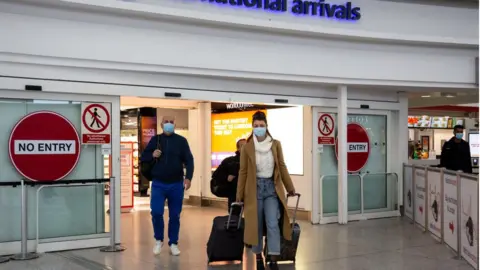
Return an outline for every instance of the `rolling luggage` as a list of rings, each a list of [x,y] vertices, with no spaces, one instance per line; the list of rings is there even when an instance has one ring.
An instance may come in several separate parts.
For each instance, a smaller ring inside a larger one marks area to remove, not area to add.
[[[296,223],[296,216],[299,204],[300,196],[302,196],[298,193],[292,196],[297,197],[297,201],[293,216],[292,225],[292,240],[288,241],[283,237],[281,237],[281,253],[277,260],[278,262],[285,261],[293,261],[295,264],[297,250],[300,237],[301,229],[298,223]],[[268,255],[268,249],[266,244],[264,251],[264,255],[268,263],[270,261],[270,257]],[[288,196],[287,197],[287,203],[288,201]]]
[[[243,212],[243,203],[232,203],[229,215],[216,217],[214,218],[212,230],[207,245],[207,249],[208,263],[222,261],[242,261],[244,250],[244,219],[242,218]],[[233,208],[235,207],[241,207],[240,217],[232,216]]]

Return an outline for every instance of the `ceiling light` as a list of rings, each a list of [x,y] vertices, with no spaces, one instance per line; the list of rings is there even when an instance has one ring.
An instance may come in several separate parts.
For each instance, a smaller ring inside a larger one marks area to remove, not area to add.
[[[425,98],[429,98],[432,96],[430,95],[423,95],[420,97]]]
[[[449,94],[445,95],[446,98],[451,98],[455,97],[455,95]]]

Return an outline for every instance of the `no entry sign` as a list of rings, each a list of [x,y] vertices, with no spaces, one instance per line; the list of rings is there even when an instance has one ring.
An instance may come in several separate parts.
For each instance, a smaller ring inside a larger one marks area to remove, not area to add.
[[[347,126],[347,172],[357,172],[361,170],[366,164],[368,160],[370,152],[370,142],[368,134],[364,127],[357,123],[349,123]],[[337,159],[338,157],[338,139],[335,147]]]
[[[27,115],[18,122],[12,130],[9,141],[9,153],[10,159],[13,165],[21,175],[30,180],[35,181],[52,181],[59,180],[67,176],[75,167],[78,162],[80,154],[80,142],[77,131],[72,123],[62,115],[49,111],[39,111]]]
[[[82,144],[109,144],[111,140],[111,121],[110,104],[106,103],[82,103],[82,114],[81,112],[82,126],[81,130],[82,136]]]
[[[334,135],[335,127],[335,123],[333,115],[324,113],[320,113],[318,118],[317,125],[318,130],[319,134],[318,139],[318,144],[327,145],[331,145],[335,144],[335,139]]]

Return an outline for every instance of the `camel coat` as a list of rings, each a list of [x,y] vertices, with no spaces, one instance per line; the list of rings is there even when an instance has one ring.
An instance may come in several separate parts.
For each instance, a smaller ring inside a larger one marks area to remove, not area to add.
[[[245,220],[244,243],[253,246],[258,245],[258,235],[257,198],[257,186],[255,145],[252,139],[243,146],[240,157],[240,167],[238,179],[237,194],[237,201],[244,201],[244,216]],[[292,231],[287,209],[285,189],[289,192],[294,192],[294,187],[292,181],[284,161],[283,153],[281,145],[279,141],[273,139],[272,148],[271,147],[275,165],[273,176],[273,180],[275,184],[275,189],[280,202],[279,206],[282,213],[280,223],[280,227],[283,237],[288,240],[291,240]]]

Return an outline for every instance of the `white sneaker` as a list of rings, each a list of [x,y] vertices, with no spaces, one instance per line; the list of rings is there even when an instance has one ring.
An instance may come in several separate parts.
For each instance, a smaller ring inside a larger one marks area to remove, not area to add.
[[[156,255],[160,254],[161,252],[161,250],[163,246],[163,242],[161,241],[156,241],[156,243],[153,249],[153,253]]]
[[[174,256],[179,256],[181,252],[180,251],[178,247],[178,245],[174,244],[173,243],[170,247],[171,254]]]

